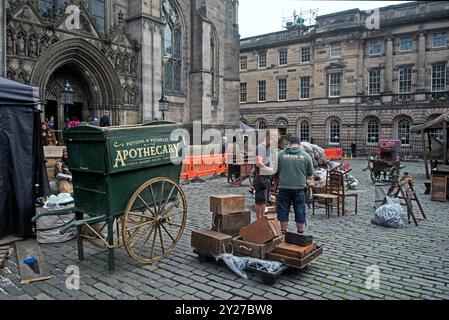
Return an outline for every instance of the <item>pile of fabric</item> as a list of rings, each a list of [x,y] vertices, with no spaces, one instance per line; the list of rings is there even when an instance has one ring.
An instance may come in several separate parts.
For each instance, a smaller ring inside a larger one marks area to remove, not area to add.
[[[316,145],[308,143],[309,142],[301,142],[301,145],[304,149],[310,156],[312,158],[313,164],[316,167],[322,166],[326,166],[329,164],[329,160],[326,158],[324,150],[320,147]]]

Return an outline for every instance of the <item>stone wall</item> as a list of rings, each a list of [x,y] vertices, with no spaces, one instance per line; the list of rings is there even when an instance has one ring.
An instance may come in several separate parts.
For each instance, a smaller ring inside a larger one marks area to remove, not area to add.
[[[41,86],[43,98],[57,101],[62,87],[58,84],[48,83],[54,69],[41,67],[54,45],[66,41],[76,40],[77,45],[87,42],[99,49],[88,62],[80,62],[85,58],[80,54],[72,65],[79,66],[77,76],[86,86],[81,103],[90,105],[82,108],[98,118],[108,109],[114,125],[156,120],[163,118],[159,108],[159,101],[163,94],[170,100],[171,108],[164,118],[189,125],[195,120],[201,120],[207,126],[238,125],[238,71],[235,67],[238,61],[239,41],[237,18],[237,0],[214,1],[170,0],[181,24],[181,73],[181,90],[177,92],[163,92],[164,34],[166,20],[162,13],[162,4],[169,0],[120,0],[106,1],[106,33],[96,30],[93,16],[76,0],[74,4],[80,4],[82,11],[82,29],[73,31],[67,30],[57,17],[46,20],[39,11],[37,6],[27,2],[15,2],[5,30],[0,29],[2,36],[7,34],[8,44],[0,44],[0,53],[8,51],[7,75],[12,79]],[[111,92],[118,97],[115,102],[108,102],[108,93],[102,90],[101,84],[112,81],[117,88]],[[86,65],[90,64],[101,65],[104,70],[93,70]],[[62,58],[61,67],[71,62],[69,56]],[[38,66],[42,76],[36,76]],[[92,61],[99,57],[99,61]]]

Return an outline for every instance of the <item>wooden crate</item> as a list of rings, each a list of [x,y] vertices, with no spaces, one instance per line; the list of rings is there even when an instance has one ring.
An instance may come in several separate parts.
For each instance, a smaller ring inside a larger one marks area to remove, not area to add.
[[[434,201],[446,202],[447,200],[448,186],[448,181],[447,183],[448,178],[446,176],[442,176],[432,175],[431,184],[431,200]]]
[[[234,252],[234,254],[244,256],[248,256],[261,259],[265,259],[267,253],[273,250],[277,244],[282,243],[282,237],[278,237],[267,242],[263,244],[257,244],[248,242],[243,240],[241,236],[233,239],[232,241]]]
[[[210,198],[210,211],[215,214],[227,214],[240,213],[245,211],[245,200],[244,196],[236,195],[211,195]]]
[[[273,253],[274,253],[295,258],[299,259],[303,258],[309,254],[315,249],[316,245],[316,241],[313,241],[311,245],[305,246],[300,246],[284,242],[282,242],[275,246],[274,250],[273,248]]]
[[[223,253],[228,253],[232,252],[232,237],[212,230],[204,229],[200,229],[192,231],[191,238],[191,246],[196,249],[197,249],[214,256],[217,256]]]
[[[230,214],[214,214],[212,221],[212,230],[219,232],[222,232],[227,230],[231,230],[240,229],[250,224],[251,222],[251,215],[249,211],[243,211],[245,212]]]
[[[278,221],[269,219],[265,216],[261,219],[257,220],[251,224],[241,229],[240,234],[243,240],[250,243],[259,244],[263,244],[269,241],[282,235],[282,233]]]

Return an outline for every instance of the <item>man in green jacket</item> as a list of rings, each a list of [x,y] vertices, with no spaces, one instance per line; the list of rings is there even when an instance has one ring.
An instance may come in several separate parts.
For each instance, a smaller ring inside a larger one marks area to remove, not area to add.
[[[292,204],[295,212],[295,221],[297,225],[297,232],[303,234],[306,220],[306,196],[305,192],[307,179],[313,176],[314,172],[313,162],[309,155],[300,146],[300,141],[298,137],[292,136],[289,141],[289,146],[278,154],[279,191],[277,202],[277,209],[278,219],[281,224],[281,228],[284,233],[287,231],[290,207]]]

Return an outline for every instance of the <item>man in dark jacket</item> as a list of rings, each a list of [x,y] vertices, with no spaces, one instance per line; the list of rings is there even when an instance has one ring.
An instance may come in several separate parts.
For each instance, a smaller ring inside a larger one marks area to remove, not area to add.
[[[101,118],[100,121],[100,127],[106,127],[110,126],[109,112],[107,110]]]
[[[281,223],[281,228],[284,233],[287,231],[290,207],[292,204],[295,212],[295,221],[297,225],[297,229],[298,233],[303,233],[306,220],[306,195],[305,191],[306,187],[307,179],[313,176],[314,170],[312,159],[300,146],[300,141],[298,137],[292,136],[289,141],[289,146],[278,154],[279,191],[277,202],[277,209],[278,219]]]

